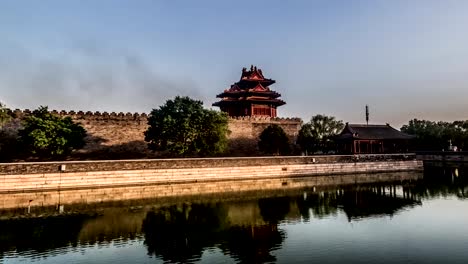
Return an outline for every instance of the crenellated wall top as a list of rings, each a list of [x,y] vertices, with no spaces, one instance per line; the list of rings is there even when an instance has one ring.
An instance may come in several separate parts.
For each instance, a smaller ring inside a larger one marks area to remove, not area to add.
[[[95,112],[89,111],[76,111],[72,110],[68,111],[64,110],[59,111],[57,110],[51,110],[50,113],[61,116],[68,116],[73,119],[80,120],[104,120],[127,121],[146,121],[149,115],[145,113],[104,112],[96,111]],[[235,121],[256,122],[267,122],[290,123],[297,123],[302,124],[302,118],[284,118],[264,116],[241,116],[239,117],[229,117],[229,120]],[[26,116],[32,113],[32,111],[28,109],[20,110],[21,109],[16,109],[11,112],[16,117],[21,117]]]
[[[126,112],[128,113],[120,112],[103,112],[95,111],[97,112],[87,111],[78,111],[70,110],[72,111],[60,110],[62,111],[55,110],[51,110],[50,113],[61,116],[68,116],[74,119],[91,120],[114,120],[131,121],[138,120],[147,119],[148,115],[145,113],[134,113]],[[21,109],[16,109],[12,111],[13,116],[20,117],[26,116],[32,113],[32,111],[28,109],[20,110]]]

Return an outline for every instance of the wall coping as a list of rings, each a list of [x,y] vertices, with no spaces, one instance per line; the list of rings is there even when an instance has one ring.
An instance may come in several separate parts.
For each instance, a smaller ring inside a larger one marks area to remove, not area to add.
[[[377,157],[381,156],[386,157],[396,157],[400,156],[405,157],[414,156],[415,159],[417,154],[413,153],[395,153],[391,154],[366,154],[344,155],[319,155],[297,156],[266,156],[244,157],[224,157],[202,158],[179,158],[157,159],[134,159],[112,160],[94,160],[72,161],[58,161],[36,162],[20,162],[4,163],[0,163],[0,166],[17,165],[30,165],[53,164],[69,164],[86,163],[90,164],[95,163],[115,163],[130,162],[128,163],[136,162],[156,162],[160,161],[164,162],[173,161],[183,161],[224,160],[246,160],[277,159],[275,160],[294,159],[326,158],[341,157],[359,158],[372,157]]]

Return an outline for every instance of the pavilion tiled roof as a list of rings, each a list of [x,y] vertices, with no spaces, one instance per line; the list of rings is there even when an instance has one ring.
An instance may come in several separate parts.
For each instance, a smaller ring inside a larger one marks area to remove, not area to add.
[[[356,124],[347,124],[341,133],[336,139],[350,139],[373,140],[407,140],[415,138],[415,136],[404,133],[394,128],[387,124],[385,125],[378,125]]]

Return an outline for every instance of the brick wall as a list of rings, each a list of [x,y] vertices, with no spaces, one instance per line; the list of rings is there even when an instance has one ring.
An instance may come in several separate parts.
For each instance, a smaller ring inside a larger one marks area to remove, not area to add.
[[[62,116],[69,116],[75,121],[81,123],[88,133],[86,140],[86,146],[75,155],[80,158],[110,159],[119,158],[153,158],[158,156],[156,154],[148,150],[143,134],[147,127],[147,114],[143,113],[119,113],[71,111],[59,111],[53,110],[52,113]],[[258,117],[238,117],[229,119],[229,151],[225,154],[228,156],[253,156],[259,154],[257,146],[258,137],[263,130],[270,124],[279,124],[290,138],[291,143],[295,142],[302,120],[298,118],[280,118]],[[30,110],[16,110],[12,113],[18,117],[22,117],[30,113]]]
[[[229,144],[230,154],[234,156],[251,156],[260,154],[258,150],[258,138],[262,131],[271,124],[275,124],[281,126],[290,139],[290,143],[294,144],[296,142],[297,136],[302,124],[302,120],[298,118],[274,118],[266,117],[262,118],[258,117],[240,117],[236,118],[231,118],[229,122],[229,127],[230,133],[229,137],[230,141]]]

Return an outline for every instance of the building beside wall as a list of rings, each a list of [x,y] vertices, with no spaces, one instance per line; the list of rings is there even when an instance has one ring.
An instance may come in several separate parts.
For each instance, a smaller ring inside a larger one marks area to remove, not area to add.
[[[350,124],[346,123],[346,125],[342,132],[335,139],[340,153],[347,154],[399,153],[409,152],[411,141],[414,137],[414,136],[401,132],[388,124],[384,125],[351,124]]]
[[[228,113],[229,116],[234,117],[246,116],[261,117],[277,117],[277,107],[285,104],[285,102],[278,98],[282,95],[270,89],[269,86],[275,83],[277,81],[271,79],[265,78],[261,69],[251,66],[250,70],[243,68],[240,80],[232,85],[222,93],[217,95],[217,97],[222,99],[212,105],[220,107],[221,111]]]

